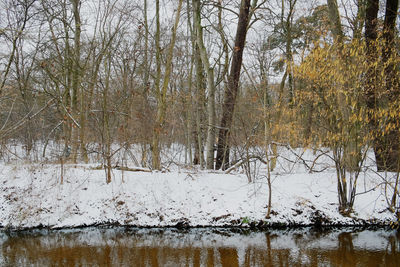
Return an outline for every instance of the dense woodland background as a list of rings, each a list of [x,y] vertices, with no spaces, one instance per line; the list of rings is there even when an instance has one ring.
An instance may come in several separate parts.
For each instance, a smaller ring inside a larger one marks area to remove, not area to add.
[[[163,169],[162,155],[171,144],[180,144],[187,165],[199,165],[203,168],[228,170],[232,165],[246,165],[252,160],[263,161],[268,167],[268,173],[274,169],[279,147],[312,148],[318,157],[323,148],[329,148],[337,171],[339,199],[344,214],[351,209],[358,175],[363,169],[368,150],[374,152],[378,171],[399,172],[400,128],[399,46],[398,1],[348,0],[307,1],[299,0],[218,0],[210,1],[190,0],[156,1],[140,0],[1,0],[0,15],[0,135],[2,156],[15,152],[11,147],[22,144],[24,149],[13,156],[31,161],[66,162],[78,163],[102,161],[108,171],[107,180],[111,181],[111,168],[118,164],[115,159],[116,152],[139,146],[141,153],[136,165],[153,169]],[[398,174],[394,187],[397,193]]]

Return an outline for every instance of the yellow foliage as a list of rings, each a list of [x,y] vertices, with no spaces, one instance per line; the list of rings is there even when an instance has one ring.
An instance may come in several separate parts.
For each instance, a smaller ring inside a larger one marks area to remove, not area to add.
[[[322,144],[334,147],[341,144],[345,145],[352,141],[360,145],[364,145],[371,141],[372,136],[369,132],[368,126],[371,119],[380,122],[381,136],[399,127],[400,115],[399,103],[391,103],[380,105],[378,109],[369,110],[366,106],[366,93],[365,89],[366,79],[366,74],[372,70],[375,76],[373,87],[375,96],[381,103],[388,93],[385,86],[387,79],[385,69],[379,63],[379,58],[372,63],[365,60],[365,46],[363,42],[356,40],[339,47],[328,44],[317,45],[304,60],[301,64],[294,68],[296,79],[301,86],[296,93],[296,101],[299,114],[304,114],[303,108],[307,106],[313,106],[312,118],[313,122],[312,134],[318,137],[318,141]],[[399,58],[394,58],[389,61],[400,66]]]

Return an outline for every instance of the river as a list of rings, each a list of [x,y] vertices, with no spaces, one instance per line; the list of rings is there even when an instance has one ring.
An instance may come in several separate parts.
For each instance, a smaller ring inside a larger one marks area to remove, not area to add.
[[[400,232],[384,229],[336,228],[327,229],[307,228],[260,231],[255,231],[239,229],[209,228],[188,229],[184,230],[171,228],[161,229],[128,228],[118,227],[106,228],[98,227],[61,230],[31,230],[15,232],[7,231],[0,231],[0,266],[234,266],[400,266]]]

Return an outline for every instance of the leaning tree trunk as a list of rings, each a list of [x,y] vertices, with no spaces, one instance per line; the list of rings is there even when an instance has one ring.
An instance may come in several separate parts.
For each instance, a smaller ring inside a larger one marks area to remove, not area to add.
[[[226,169],[229,165],[229,141],[230,129],[232,124],[234,107],[238,90],[240,74],[242,62],[243,52],[245,44],[248,24],[249,24],[249,20],[250,0],[242,0],[240,9],[238,25],[236,33],[235,42],[233,52],[230,74],[229,74],[227,86],[224,93],[224,101],[222,109],[222,116],[220,124],[220,128],[218,137],[217,154],[215,169]]]

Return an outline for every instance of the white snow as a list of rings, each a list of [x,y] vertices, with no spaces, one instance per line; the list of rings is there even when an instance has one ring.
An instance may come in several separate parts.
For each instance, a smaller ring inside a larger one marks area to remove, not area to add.
[[[64,165],[64,183],[60,183],[61,169],[60,164],[26,164],[19,162],[0,164],[0,225],[4,227],[23,228],[43,226],[52,228],[71,227],[99,224],[117,223],[123,225],[148,226],[156,227],[173,226],[180,222],[190,226],[213,226],[236,225],[247,226],[252,222],[257,223],[261,220],[269,224],[290,224],[309,225],[315,222],[313,218],[317,212],[329,220],[324,224],[337,224],[356,225],[364,222],[386,224],[396,219],[394,215],[387,210],[387,204],[383,185],[367,193],[357,196],[354,206],[354,214],[350,217],[344,217],[338,213],[336,175],[335,170],[330,167],[322,172],[310,173],[299,163],[289,163],[280,158],[277,169],[272,173],[272,214],[270,219],[266,219],[268,192],[266,179],[262,177],[263,168],[259,169],[260,174],[254,183],[248,183],[247,177],[239,171],[235,173],[226,174],[222,172],[201,170],[190,168],[176,167],[167,172],[140,172],[124,171],[113,169],[112,183],[106,184],[105,171],[96,169],[94,164]],[[382,182],[382,178],[372,171],[364,171],[359,180],[358,192],[367,191]],[[321,157],[319,164],[329,166],[329,162]]]

